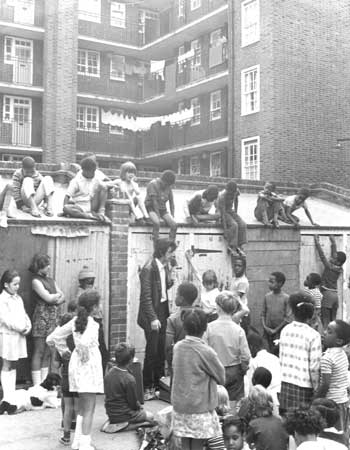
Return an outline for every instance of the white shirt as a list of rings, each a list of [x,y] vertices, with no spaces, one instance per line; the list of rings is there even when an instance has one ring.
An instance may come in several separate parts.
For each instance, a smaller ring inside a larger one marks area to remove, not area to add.
[[[160,302],[163,302],[167,301],[166,284],[166,274],[164,265],[161,263],[159,259],[155,258],[160,275],[161,285],[161,290],[162,294]]]
[[[216,298],[220,293],[219,289],[215,288],[210,291],[206,291],[204,287],[201,292],[201,300],[200,298],[201,305],[205,313],[208,314],[216,313],[217,308],[216,307]]]
[[[267,390],[274,391],[275,393],[279,393],[281,388],[281,372],[280,361],[278,357],[268,352],[268,351],[264,349],[259,351],[255,357],[250,360],[250,365],[247,374],[250,384],[254,371],[259,367],[263,367],[271,372],[272,378],[270,385]]]

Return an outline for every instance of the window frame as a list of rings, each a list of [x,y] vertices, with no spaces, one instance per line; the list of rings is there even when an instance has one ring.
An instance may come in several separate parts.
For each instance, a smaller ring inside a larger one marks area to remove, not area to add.
[[[245,47],[254,43],[260,41],[260,0],[244,0],[241,5],[241,47]],[[250,38],[247,38],[247,29],[250,24],[246,24],[247,18],[247,6],[252,3],[256,3],[257,14],[256,25],[256,31],[254,36]]]
[[[114,0],[110,0],[110,26],[118,28],[122,28],[125,29],[126,27],[126,3],[122,3]],[[113,18],[113,14],[116,15],[116,14],[120,15],[120,18],[114,17]],[[112,12],[113,6],[115,6],[117,10],[113,11]],[[119,10],[120,6],[123,6],[123,11]]]
[[[97,23],[101,23],[101,0],[79,0],[78,20],[82,20]],[[85,8],[87,4],[90,8],[90,9],[81,9],[79,5],[83,4]],[[98,3],[98,7],[94,8],[91,8],[91,5],[95,2]]]
[[[185,159],[182,157],[177,160],[177,174],[180,175],[185,175]],[[181,170],[182,169],[184,170]]]
[[[184,61],[180,61],[182,62],[178,62],[178,64],[177,71],[178,69],[178,74],[183,73],[185,69],[185,66],[186,62]],[[178,56],[181,56],[186,53],[185,46],[184,44],[178,47]]]
[[[100,114],[99,107],[92,105],[78,104],[77,107],[76,128],[76,130],[83,131],[93,132],[98,133],[100,130]],[[96,111],[96,128],[88,128],[87,124],[88,122],[87,118],[88,112],[87,113],[88,108],[95,109]],[[80,108],[84,108],[84,115],[83,120],[84,124],[83,128],[79,127],[78,124],[78,109]]]
[[[190,9],[191,11],[195,11],[196,10],[202,6],[202,4],[201,0],[190,0]]]
[[[194,50],[194,55],[192,59],[191,60],[191,67],[200,67],[202,64],[202,49],[201,40],[199,39],[195,39],[191,41],[190,45],[190,49],[193,50]]]
[[[100,78],[100,65],[101,67],[100,60],[101,60],[100,56],[100,52],[94,50],[82,49],[79,48],[78,51],[77,73],[77,74],[82,76],[89,77]],[[79,70],[79,66],[84,67],[88,70],[89,66],[89,54],[93,54],[97,55],[97,72],[96,74],[92,73],[87,72],[89,71],[83,72]],[[80,58],[79,53],[81,53],[84,52],[85,54],[84,60],[84,64],[80,64],[79,60]]]
[[[211,94],[210,95],[210,121],[220,120],[222,117],[222,93],[221,89],[209,93]],[[217,107],[213,108],[214,104],[214,100],[213,99],[215,94],[218,94],[219,92],[220,98],[220,107]],[[217,116],[216,116],[213,114],[217,112],[218,111],[221,113]]]
[[[190,175],[200,175],[200,157],[198,156],[194,156],[190,157]],[[192,166],[192,164],[194,160],[197,160],[198,162],[199,172],[193,173]]]
[[[241,178],[243,179],[256,180],[260,180],[260,136],[251,136],[253,137],[243,138],[241,141]],[[247,168],[249,168],[250,167],[245,165],[246,157],[246,146],[250,144],[251,145],[255,144],[257,149],[256,154],[257,165],[256,174],[256,178],[252,178],[246,174],[248,173]]]
[[[177,0],[177,17],[180,18],[184,18],[185,16],[185,0]]]
[[[222,164],[223,160],[222,158],[223,152],[221,151],[217,151],[219,152],[214,152],[210,153],[210,176],[213,177],[222,177],[223,175],[223,170]],[[213,171],[212,160],[214,156],[218,156],[219,155],[220,157],[220,174],[214,174]]]
[[[14,107],[17,100],[17,105],[15,106],[19,106],[22,104],[19,102],[24,102],[22,106],[28,107],[29,111],[28,116],[30,118],[29,123],[32,123],[33,117],[32,98],[13,95],[9,95],[5,94],[3,97],[2,118],[2,123],[12,123],[14,120]],[[8,117],[4,117],[8,115]]]
[[[193,108],[193,117],[191,121],[191,126],[193,126],[200,125],[201,121],[201,106],[199,97],[195,97],[190,99],[190,107]],[[199,108],[199,113],[198,111],[196,115],[195,113],[195,108]],[[198,103],[195,105],[193,105],[194,100],[195,101]]]
[[[110,77],[109,75],[110,80],[117,81],[122,81],[124,82],[126,78],[124,77],[126,76],[125,71],[125,56],[121,55],[113,55],[110,59]],[[113,59],[115,58],[120,58],[122,61],[123,71],[121,76],[112,76],[112,69]]]
[[[241,70],[241,115],[244,116],[260,112],[260,65],[257,65]],[[245,76],[251,73],[254,73],[256,71],[256,90],[249,90],[245,91],[245,87],[246,85],[245,80]],[[248,103],[247,102],[251,103],[251,98],[249,101],[249,97],[255,92],[255,100],[253,100],[257,106],[253,109],[248,109],[247,107]]]

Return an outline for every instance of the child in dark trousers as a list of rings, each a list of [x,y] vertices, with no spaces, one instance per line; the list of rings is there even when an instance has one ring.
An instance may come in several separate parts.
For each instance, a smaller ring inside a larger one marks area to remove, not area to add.
[[[325,333],[324,342],[326,349],[321,358],[321,383],[314,397],[328,398],[336,402],[339,408],[340,418],[338,428],[348,434],[349,420],[349,404],[347,392],[348,382],[348,367],[349,365],[347,355],[342,347],[350,342],[350,325],[342,320],[336,320],[329,323]]]
[[[337,289],[337,284],[339,276],[343,273],[342,267],[346,260],[346,253],[337,250],[337,248],[334,236],[329,236],[331,244],[331,256],[328,261],[321,246],[319,236],[315,234],[314,238],[317,251],[324,266],[324,271],[321,277],[322,283],[321,289],[323,296],[321,307],[321,316],[324,329],[328,326],[329,322],[335,320],[339,303]]]
[[[281,330],[288,324],[289,309],[288,304],[289,297],[282,289],[286,279],[284,274],[280,272],[272,272],[268,281],[270,292],[264,296],[261,318],[265,336],[270,352],[278,356],[278,347],[274,344],[274,340],[279,339]]]
[[[143,409],[137,399],[136,381],[133,375],[129,372],[128,367],[133,360],[135,353],[135,349],[131,346],[125,343],[121,343],[116,346],[115,353],[115,359],[116,363],[112,369],[108,372],[104,379],[105,393],[105,407],[109,422],[104,425],[102,430],[111,433],[121,430],[120,425],[124,428],[131,424],[135,424],[153,421],[153,414]]]

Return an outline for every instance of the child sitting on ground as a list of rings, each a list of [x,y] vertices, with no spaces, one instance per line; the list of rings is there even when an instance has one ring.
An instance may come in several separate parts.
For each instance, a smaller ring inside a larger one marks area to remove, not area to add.
[[[324,426],[324,421],[319,412],[311,408],[307,409],[301,407],[291,410],[287,416],[287,419],[285,423],[285,427],[288,433],[294,438],[297,450],[330,450],[334,447],[327,447],[317,440],[317,437],[321,432]]]
[[[167,320],[165,350],[169,372],[172,373],[172,365],[173,347],[176,343],[184,338],[186,334],[184,330],[183,323],[184,312],[192,308],[195,301],[198,295],[198,290],[192,283],[184,282],[179,285],[176,295],[175,303],[179,308],[178,310],[170,315]]]
[[[148,214],[143,200],[141,194],[139,187],[136,181],[136,177],[137,171],[136,166],[130,161],[129,161],[122,164],[120,168],[120,180],[118,180],[118,185],[122,193],[126,198],[129,202],[130,211],[133,216],[134,220],[148,219]]]
[[[52,202],[54,190],[54,184],[51,176],[42,176],[36,169],[36,164],[34,159],[28,156],[22,159],[22,167],[14,172],[12,179],[12,187],[13,197],[18,208],[25,212],[29,212],[32,216],[37,217],[41,216],[39,209],[40,205],[44,202],[44,214],[49,217],[53,216]]]
[[[324,444],[327,449],[338,450],[344,450],[348,448],[348,439],[344,432],[340,431],[335,427],[339,420],[339,410],[337,404],[332,400],[324,398],[316,398],[312,403],[311,408],[318,411],[321,415],[325,422],[325,426],[318,436],[317,440]]]
[[[254,372],[252,378],[252,386],[260,385],[264,387],[269,395],[270,395],[273,403],[273,413],[275,416],[279,416],[279,403],[277,394],[275,390],[271,389],[272,376],[271,371],[264,367],[257,367]]]
[[[128,367],[133,360],[135,353],[134,348],[125,343],[121,343],[116,346],[115,353],[115,359],[116,363],[104,378],[105,394],[105,407],[109,422],[103,426],[103,431],[110,433],[117,432],[131,424],[135,424],[147,422],[153,423],[153,414],[143,409],[137,399],[136,381],[133,375],[128,371]]]
[[[244,421],[237,416],[227,416],[223,422],[222,427],[225,449],[230,450],[249,450],[249,446],[245,441],[245,426]]]
[[[264,298],[263,303],[261,317],[265,337],[268,344],[269,351],[278,356],[278,348],[273,341],[279,339],[281,331],[289,322],[289,308],[288,304],[289,296],[282,289],[283,286],[286,280],[285,275],[281,272],[272,272],[268,281],[268,285],[271,292],[267,293]]]
[[[284,212],[282,204],[284,197],[279,196],[275,193],[276,187],[275,183],[271,182],[266,182],[263,190],[259,192],[257,200],[257,205],[254,211],[255,218],[260,222],[262,222],[266,227],[273,228],[279,228],[279,221],[278,223],[279,214],[282,218],[284,216]]]
[[[160,221],[162,218],[170,228],[169,237],[170,241],[175,241],[176,235],[177,225],[174,219],[174,214],[175,210],[173,193],[172,188],[174,185],[176,180],[176,176],[174,172],[170,170],[166,170],[161,174],[160,178],[153,179],[147,186],[145,202],[145,206],[153,225],[153,241],[156,242],[159,238]],[[169,203],[170,213],[168,212],[167,207],[168,201]]]
[[[321,373],[321,380],[320,385],[314,397],[326,398],[335,401],[338,406],[340,414],[339,429],[343,431],[347,434],[349,425],[349,401],[347,392],[348,384],[348,367],[349,365],[346,353],[342,347],[350,342],[350,325],[342,320],[336,320],[329,323],[324,335],[324,345],[326,350],[322,356],[320,365]]]
[[[341,251],[337,251],[337,248],[334,236],[329,236],[331,244],[331,256],[329,260],[326,258],[320,243],[320,239],[318,235],[315,235],[314,238],[317,251],[324,266],[324,271],[321,277],[322,283],[321,291],[323,295],[321,307],[321,320],[325,330],[330,322],[336,319],[339,302],[337,290],[338,278],[343,272],[342,267],[346,260],[346,254]]]
[[[237,402],[244,396],[244,375],[249,367],[250,353],[244,330],[236,323],[232,319],[232,317],[239,307],[239,300],[229,291],[222,291],[216,299],[218,319],[208,324],[205,340],[216,352],[222,364],[224,365],[226,377],[225,386],[229,394],[230,402],[232,410],[236,406]]]
[[[323,335],[323,328],[321,320],[321,305],[323,296],[320,290],[321,282],[321,276],[317,273],[310,273],[306,278],[304,282],[304,290],[310,295],[311,295],[314,300],[314,315],[310,322],[310,326]]]
[[[81,161],[81,166],[82,170],[70,181],[64,201],[63,211],[63,215],[70,217],[96,220],[101,221],[106,223],[110,223],[110,219],[105,216],[105,207],[107,199],[107,187],[102,181],[95,176],[97,165],[95,160],[91,158],[86,158]]]
[[[305,188],[301,188],[296,195],[287,196],[283,202],[283,211],[279,215],[279,219],[287,223],[293,224],[295,228],[298,228],[300,219],[295,215],[294,216],[293,212],[300,208],[303,208],[310,222],[314,226],[319,226],[313,220],[310,212],[307,206],[305,201],[310,195],[310,191]]]
[[[211,213],[210,212],[214,205],[215,200],[218,198],[218,189],[216,185],[210,185],[204,190],[195,192],[190,199],[185,202],[185,214],[187,221],[191,221],[196,224],[200,222],[216,221],[220,218],[219,214]]]
[[[218,317],[216,309],[216,298],[220,293],[218,286],[218,282],[216,274],[214,271],[209,269],[203,273],[202,278],[203,289],[201,291],[200,305],[207,316],[208,323],[214,320]]]
[[[238,205],[240,192],[235,181],[229,181],[226,185],[224,190],[220,192],[217,202],[217,210],[220,215],[224,232],[224,237],[227,242],[229,251],[233,254],[241,255],[243,252],[243,245],[247,243],[246,232],[247,228],[246,224],[238,214]]]

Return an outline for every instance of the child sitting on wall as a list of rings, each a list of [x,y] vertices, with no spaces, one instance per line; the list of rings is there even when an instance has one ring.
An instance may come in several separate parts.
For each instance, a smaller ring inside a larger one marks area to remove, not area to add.
[[[187,220],[191,221],[195,224],[200,222],[204,222],[217,221],[221,215],[210,213],[210,211],[214,205],[215,200],[218,198],[218,189],[216,185],[210,185],[204,190],[195,192],[185,203],[185,215]]]
[[[257,205],[254,211],[255,218],[260,222],[262,222],[266,227],[273,228],[279,228],[279,224],[278,220],[279,216],[284,216],[284,212],[282,204],[284,197],[279,196],[275,193],[276,187],[275,183],[271,182],[266,182],[263,190],[259,192],[257,200]]]
[[[313,220],[310,212],[308,208],[306,203],[306,199],[310,196],[310,191],[305,188],[301,188],[296,195],[289,196],[284,199],[283,204],[284,215],[282,210],[282,212],[280,212],[279,219],[287,223],[293,224],[295,228],[298,228],[300,219],[292,213],[300,208],[304,209],[306,215],[313,226],[319,226]]]

